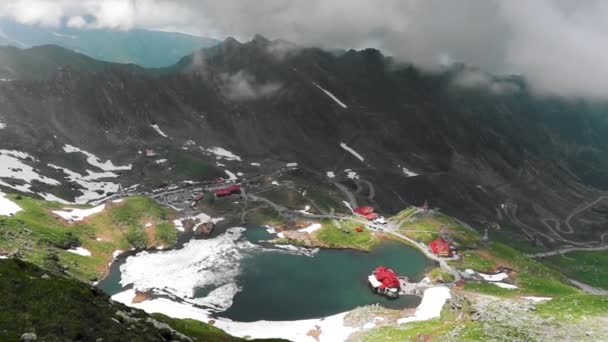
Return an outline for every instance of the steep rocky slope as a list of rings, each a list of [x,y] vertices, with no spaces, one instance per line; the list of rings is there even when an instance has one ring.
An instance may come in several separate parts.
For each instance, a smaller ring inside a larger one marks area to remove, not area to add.
[[[316,49],[285,49],[285,42],[271,42],[259,36],[244,45],[232,39],[183,59],[171,68],[144,71],[114,66],[101,71],[61,68],[49,79],[4,82],[0,87],[0,121],[7,128],[0,130],[3,149],[28,152],[34,159],[20,159],[40,173],[58,181],[63,186],[31,180],[31,191],[49,193],[72,200],[82,186],[67,186],[66,173],[48,163],[85,175],[91,163],[74,153],[66,153],[65,145],[74,146],[118,165],[133,165],[121,170],[97,170],[115,172],[115,183],[155,186],[167,179],[213,179],[231,170],[244,172],[244,178],[260,172],[250,162],[260,162],[265,166],[292,162],[321,175],[332,171],[343,184],[366,195],[370,203],[378,205],[384,213],[394,213],[408,204],[420,204],[426,200],[479,229],[528,249],[571,244],[586,246],[601,243],[601,224],[606,221],[600,189],[607,184],[605,170],[607,145],[602,133],[606,127],[603,104],[537,98],[527,92],[523,79],[490,79],[490,87],[458,86],[461,75],[476,71],[459,66],[439,74],[426,74],[410,66],[398,65],[375,50],[351,51],[335,55]],[[233,153],[238,159],[213,153],[215,146]],[[20,184],[0,177],[15,190]],[[158,157],[145,157],[145,150],[154,150]]]

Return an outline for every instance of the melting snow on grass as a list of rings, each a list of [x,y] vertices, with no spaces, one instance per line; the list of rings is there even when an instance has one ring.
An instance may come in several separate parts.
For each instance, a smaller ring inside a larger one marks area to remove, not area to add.
[[[66,250],[67,252],[75,254],[82,256],[90,256],[92,255],[90,251],[84,248],[80,247],[75,247],[77,248],[74,248]]]
[[[399,319],[397,322],[400,324],[411,322],[427,320],[440,317],[441,311],[447,300],[451,298],[450,289],[444,286],[435,287],[429,288],[424,291],[422,300],[420,304],[416,309],[414,316]]]
[[[150,125],[157,133],[163,137],[168,138],[168,134],[167,136],[160,128],[157,124],[153,124],[151,125]]]
[[[515,289],[519,288],[515,285],[510,284],[502,282],[491,282],[491,284],[493,284],[501,288],[512,290],[510,289]]]
[[[341,101],[335,96],[330,92],[320,86],[316,83],[313,82],[314,85],[321,90],[335,102],[342,107],[346,109],[348,108],[346,104],[345,104]]]
[[[504,280],[508,278],[509,277],[507,273],[503,272],[496,274],[492,274],[492,275],[478,272],[477,274],[480,276],[485,280],[491,282],[499,282]]]
[[[6,198],[4,193],[0,191],[0,216],[10,216],[22,210],[18,205]]]
[[[241,158],[233,153],[223,148],[219,147],[212,147],[206,149],[200,148],[205,152],[210,153],[216,156],[217,159],[223,159],[231,161],[241,161]]]
[[[361,161],[364,162],[365,159],[357,152],[346,144],[347,143],[341,142],[339,143],[340,147],[352,154],[354,156]]]
[[[109,160],[105,162],[103,162],[96,156],[89,152],[83,150],[77,147],[70,145],[65,145],[63,148],[64,152],[69,153],[79,153],[84,154],[87,158],[87,162],[91,165],[96,167],[104,171],[114,171],[131,170],[132,166],[131,164],[123,166],[118,166],[114,165],[112,161]]]
[[[520,297],[522,298],[533,302],[540,302],[547,301],[552,299],[552,297],[545,297],[527,296]]]
[[[59,216],[68,221],[81,221],[85,218],[92,215],[100,213],[105,209],[105,203],[96,207],[91,208],[87,209],[67,208],[62,211],[53,211],[53,213]]]
[[[309,233],[307,234],[311,234],[316,231],[322,228],[322,226],[320,223],[316,223],[311,225],[306,228],[301,229],[298,231]]]

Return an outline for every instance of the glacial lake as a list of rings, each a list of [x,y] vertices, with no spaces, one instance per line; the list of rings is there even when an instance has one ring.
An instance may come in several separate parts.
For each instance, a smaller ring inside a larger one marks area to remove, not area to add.
[[[232,303],[226,310],[216,313],[217,316],[244,322],[260,320],[285,321],[324,317],[353,309],[362,305],[378,304],[388,308],[400,309],[410,307],[416,307],[421,299],[414,296],[402,296],[397,299],[390,299],[374,294],[367,285],[367,277],[374,268],[380,265],[391,267],[400,275],[409,277],[411,281],[419,281],[433,264],[414,248],[395,241],[385,241],[369,253],[351,250],[321,249],[310,255],[295,253],[288,253],[263,242],[273,237],[264,227],[250,227],[242,233],[241,239],[245,239],[255,246],[263,246],[263,248],[252,248],[232,266],[239,269],[234,281],[241,290],[232,297]],[[111,296],[124,289],[120,284],[121,276],[120,266],[125,263],[125,258],[121,258],[112,265],[109,275],[97,285]],[[212,289],[196,289],[197,296],[205,297]],[[206,243],[212,243],[214,239],[208,239]],[[171,253],[160,251],[153,254]]]

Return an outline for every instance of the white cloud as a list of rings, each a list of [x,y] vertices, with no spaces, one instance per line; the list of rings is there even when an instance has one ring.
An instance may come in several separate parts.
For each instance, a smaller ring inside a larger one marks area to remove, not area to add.
[[[85,19],[81,16],[74,16],[70,18],[67,20],[66,25],[67,26],[71,28],[85,28],[87,25],[87,23]]]
[[[245,101],[274,95],[281,88],[281,84],[273,82],[258,82],[254,76],[243,70],[242,70],[234,74],[224,74],[220,75],[221,87],[222,93],[229,99],[235,101]]]
[[[135,27],[175,29],[215,37],[234,36],[239,39],[250,39],[256,32],[272,38],[284,38],[304,46],[355,48],[376,47],[398,58],[429,70],[437,68],[441,59],[460,61],[491,71],[514,71],[524,74],[535,91],[542,94],[574,96],[608,97],[608,51],[603,38],[608,36],[608,2],[599,0],[579,1],[555,0],[485,0],[442,1],[438,0],[385,0],[381,2],[370,0],[262,0],[258,1],[232,0],[215,1],[211,0],[12,0],[0,5],[0,16],[11,17],[20,22],[54,26],[69,17],[68,24],[73,27],[85,27],[83,18],[89,16],[94,19],[85,26],[124,29]],[[280,56],[284,51],[280,46],[274,51]]]

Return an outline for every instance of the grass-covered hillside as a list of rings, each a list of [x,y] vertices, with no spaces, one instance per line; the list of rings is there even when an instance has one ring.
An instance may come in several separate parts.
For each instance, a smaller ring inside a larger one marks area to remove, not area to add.
[[[509,276],[509,281],[516,285],[518,289],[505,289],[491,283],[475,282],[467,282],[464,287],[467,290],[489,294],[511,297],[525,295],[569,295],[581,293],[578,289],[566,284],[566,278],[560,273],[531,258],[527,257],[521,252],[498,241],[484,240],[479,233],[450,217],[434,211],[424,212],[414,207],[410,207],[396,215],[393,219],[399,226],[399,232],[425,244],[441,235],[450,237],[458,247],[459,259],[450,261],[451,265],[462,271],[472,269],[479,272],[492,273],[501,268],[507,268],[513,270]]]
[[[69,222],[53,213],[66,207],[75,208],[61,204],[13,195],[8,197],[23,209],[11,217],[0,216],[0,252],[8,254],[16,254],[22,259],[52,270],[63,270],[82,280],[92,280],[100,278],[106,271],[115,251],[126,251],[132,249],[153,248],[157,246],[171,247],[176,243],[177,232],[171,221],[178,216],[172,209],[162,206],[147,198],[140,197],[126,198],[120,202],[107,202],[103,211],[85,218],[81,221]],[[68,252],[67,250],[79,246],[91,252],[91,256],[84,256]]]
[[[18,259],[0,260],[0,341],[19,341],[24,333],[34,333],[39,341],[176,341],[237,342],[245,340],[230,336],[221,330],[198,321],[173,319],[160,315],[151,316],[140,310],[131,308],[111,301],[109,297],[97,289],[75,279],[59,275]]]
[[[592,286],[602,288],[608,290],[608,251],[575,251],[562,255],[558,255],[546,258],[541,260],[546,264],[558,270],[567,276]]]

